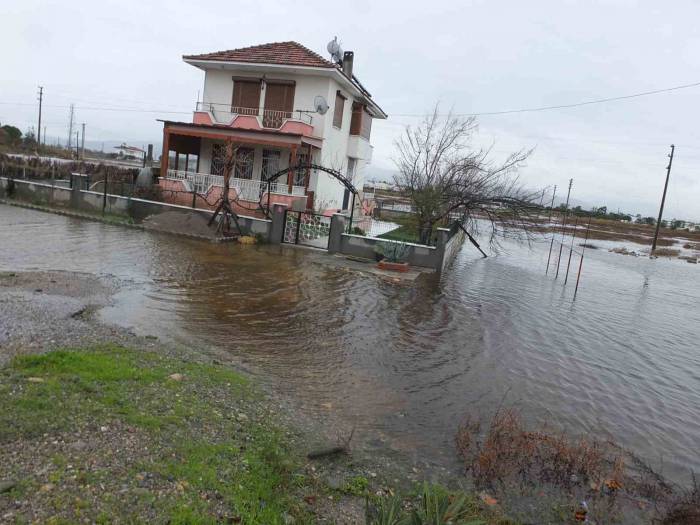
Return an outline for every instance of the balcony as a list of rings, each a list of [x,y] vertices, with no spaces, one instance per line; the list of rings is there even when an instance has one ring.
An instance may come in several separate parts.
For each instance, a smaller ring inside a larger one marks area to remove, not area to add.
[[[195,191],[199,194],[206,195],[215,187],[223,188],[224,183],[223,176],[179,170],[167,169],[167,179],[183,181],[188,191]],[[254,202],[258,202],[262,194],[267,192],[267,184],[259,180],[234,178],[229,178],[229,185],[242,200]],[[275,182],[271,184],[271,194],[303,197],[306,193],[305,186],[292,186],[292,190],[290,193],[288,184],[285,182]]]
[[[308,112],[298,111],[283,111],[244,107],[236,107],[231,105],[206,102],[197,102],[193,123],[211,125],[223,125],[241,129],[271,129],[311,136],[313,135],[312,117]]]
[[[373,148],[367,139],[358,135],[349,135],[348,141],[347,156],[363,160],[369,164],[371,161],[373,152]]]

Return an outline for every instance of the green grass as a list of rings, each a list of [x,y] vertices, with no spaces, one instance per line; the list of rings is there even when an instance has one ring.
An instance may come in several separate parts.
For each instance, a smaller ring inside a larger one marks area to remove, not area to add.
[[[224,367],[195,363],[112,345],[60,350],[41,355],[18,357],[0,371],[0,462],[5,452],[33,450],[31,463],[44,465],[42,474],[12,472],[12,466],[4,470],[3,476],[17,477],[17,487],[0,496],[0,510],[11,501],[27,499],[27,508],[42,509],[39,521],[50,523],[169,523],[175,525],[229,523],[259,524],[312,523],[314,519],[303,496],[312,494],[320,500],[334,493],[302,470],[300,453],[289,446],[284,430],[269,412],[263,398],[244,377]],[[481,521],[475,500],[432,487],[407,498],[414,500],[413,511],[408,515],[399,496],[386,499],[374,495],[376,488],[365,476],[350,477],[341,491],[347,497],[367,498],[371,516],[368,524],[395,523],[392,507],[406,524],[443,524],[446,515],[460,518],[454,524],[502,523],[491,520]],[[76,435],[84,440],[96,435],[98,446],[78,452],[35,445],[56,439],[70,441]],[[129,436],[140,441],[133,458],[122,456],[121,448]],[[176,372],[185,376],[180,382],[169,377]],[[113,462],[100,462],[102,456],[112,456]],[[41,490],[46,483],[54,486],[48,493]]]
[[[301,499],[292,497],[302,477],[294,473],[299,467],[298,457],[286,447],[275,423],[255,414],[252,406],[261,398],[241,375],[220,367],[190,363],[115,346],[105,346],[89,349],[55,351],[44,355],[20,357],[0,371],[0,398],[4,401],[0,415],[0,444],[119,420],[147,434],[156,453],[138,467],[162,481],[172,480],[180,490],[164,499],[134,487],[133,506],[122,505],[114,494],[105,493],[98,508],[86,509],[74,502],[72,495],[56,493],[54,505],[68,521],[84,516],[109,523],[108,517],[139,523],[139,512],[150,505],[158,507],[159,522],[180,523],[218,523],[224,518],[212,511],[212,500],[231,522],[272,524],[283,523],[283,515],[295,516],[300,524],[308,518]],[[60,455],[51,458],[52,468],[48,481],[60,486],[67,460]],[[104,472],[103,477],[126,476],[120,483],[132,483],[134,473]],[[185,380],[175,381],[167,376],[174,373],[184,374]],[[239,410],[247,414],[243,422],[235,416]],[[203,493],[214,499],[202,498]]]
[[[420,244],[420,239],[418,231],[418,224],[414,215],[410,215],[405,218],[390,219],[400,225],[400,227],[396,229],[378,236],[379,238]],[[434,244],[434,238],[436,234],[437,225],[434,226],[432,234],[433,239],[430,244]]]

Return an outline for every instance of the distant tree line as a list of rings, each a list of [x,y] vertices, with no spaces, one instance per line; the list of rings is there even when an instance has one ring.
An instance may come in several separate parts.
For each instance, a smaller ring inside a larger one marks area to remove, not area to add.
[[[651,226],[655,226],[657,221],[656,217],[648,216],[642,216],[641,214],[633,215],[622,212],[609,212],[606,206],[598,207],[594,207],[590,210],[585,210],[578,206],[569,208],[569,214],[574,216],[583,217],[590,217],[618,221],[632,222]],[[661,220],[661,228],[669,228],[673,230],[686,227],[686,221],[675,219],[670,220]],[[553,209],[563,214],[567,210],[564,203]]]

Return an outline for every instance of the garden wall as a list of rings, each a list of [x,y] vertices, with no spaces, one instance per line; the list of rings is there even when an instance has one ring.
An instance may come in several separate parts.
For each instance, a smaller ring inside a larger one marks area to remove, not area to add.
[[[139,223],[147,217],[167,212],[176,212],[185,215],[203,215],[209,218],[213,212],[209,210],[194,209],[190,207],[118,195],[107,194],[105,199],[104,193],[80,189],[76,180],[73,188],[69,188],[32,181],[0,177],[0,197],[37,205],[43,205],[97,214],[103,213],[128,217]],[[271,224],[270,220],[239,215],[239,223],[244,234],[261,235],[266,242],[270,237]],[[7,194],[10,183],[15,185],[11,195]]]
[[[437,228],[438,237],[436,246],[430,246],[357,235],[346,233],[348,217],[340,214],[334,214],[331,221],[330,236],[328,248],[329,252],[369,259],[375,258],[377,244],[389,244],[393,243],[406,245],[407,251],[404,260],[411,265],[416,266],[431,268],[439,272],[443,271],[449,264],[456,254],[463,241],[463,235],[457,227],[449,228]]]

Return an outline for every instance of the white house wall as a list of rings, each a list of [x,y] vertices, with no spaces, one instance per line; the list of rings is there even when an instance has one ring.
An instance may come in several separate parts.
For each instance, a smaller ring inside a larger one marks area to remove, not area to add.
[[[352,115],[352,95],[331,77],[284,73],[273,71],[265,75],[270,79],[294,80],[296,85],[293,110],[314,110],[314,99],[319,95],[324,96],[330,106],[325,115],[309,112],[314,128],[314,135],[323,139],[321,152],[315,155],[314,161],[324,166],[332,168],[346,174],[350,123]],[[210,69],[206,71],[203,102],[227,105],[231,104],[233,91],[233,76],[247,76],[257,79],[262,75],[228,69]],[[328,209],[341,209],[345,187],[340,182],[324,173],[312,174],[309,189],[314,191],[317,208],[321,203]],[[354,183],[356,187],[362,189],[365,167],[369,156],[370,148],[354,148],[353,155],[358,155]],[[332,123],[337,90],[346,95],[341,129],[335,128]],[[211,160],[211,141],[202,141],[199,168],[200,172],[209,173]],[[256,159],[254,167],[254,177],[259,178],[262,159],[262,146],[256,149]],[[288,165],[287,156],[283,154],[281,160],[281,168]],[[263,88],[260,100],[263,107],[265,94]]]

